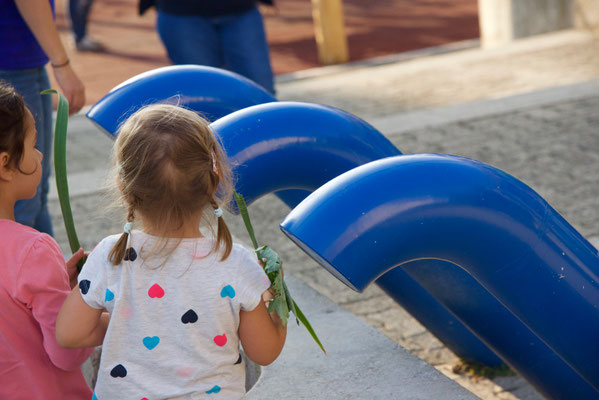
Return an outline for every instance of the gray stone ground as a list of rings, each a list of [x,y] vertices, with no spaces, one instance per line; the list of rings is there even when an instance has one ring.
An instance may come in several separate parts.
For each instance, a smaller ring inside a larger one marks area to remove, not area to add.
[[[502,169],[527,183],[541,195],[587,238],[599,236],[599,140],[599,80],[599,49],[596,37],[586,31],[565,31],[522,40],[504,48],[489,50],[471,49],[448,54],[428,56],[398,63],[336,70],[332,73],[311,71],[312,78],[284,77],[278,85],[279,100],[309,101],[335,106],[355,114],[376,126],[404,153],[436,152],[460,155],[480,160]],[[483,399],[541,399],[539,395],[520,377],[506,377],[489,380],[454,374],[451,370],[457,359],[436,339],[400,307],[373,285],[361,294],[351,291],[305,255],[279,232],[278,224],[289,212],[272,194],[257,201],[249,208],[261,242],[271,244],[286,260],[286,271],[361,318]],[[103,236],[122,230],[122,221],[101,211],[107,202],[97,189],[99,177],[104,175],[112,141],[80,116],[70,121],[68,160],[73,211],[82,245],[90,250]],[[50,203],[57,239],[64,251],[69,251],[57,201],[54,195]],[[227,219],[235,236],[245,240],[246,234],[239,218],[228,215]],[[524,103],[511,96],[532,92]],[[426,116],[446,115],[430,124]],[[504,107],[511,103],[525,106]],[[570,86],[547,91],[541,89]]]

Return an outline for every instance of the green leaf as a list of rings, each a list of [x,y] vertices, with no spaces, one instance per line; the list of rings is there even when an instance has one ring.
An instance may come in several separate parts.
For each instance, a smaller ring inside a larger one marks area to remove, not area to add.
[[[305,316],[302,312],[297,304],[293,301],[295,308],[296,312],[295,314],[296,316],[302,323],[306,328],[312,337],[324,353],[326,356],[326,351],[323,346],[311,325]]]
[[[245,201],[242,195],[235,192],[234,194],[234,198],[237,204],[238,208],[243,220],[251,240],[254,247],[257,250],[258,246],[253,227],[252,227],[249,215]]]
[[[68,121],[69,104],[65,97],[53,89],[41,91],[41,94],[57,94],[59,98],[54,135],[54,158],[55,176],[58,195],[66,231],[71,251],[74,253],[81,247],[75,229],[69,196],[69,191],[67,178],[66,157],[66,141]],[[77,263],[78,270],[80,271],[85,261],[85,256]]]
[[[251,224],[246,204],[242,195],[234,192],[234,197],[255,250],[258,259],[264,263],[264,269],[271,283],[271,288],[275,290],[275,295],[271,301],[268,308],[269,313],[276,311],[284,326],[286,326],[289,318],[290,310],[296,317],[296,321],[299,325],[300,321],[306,328],[314,340],[326,355],[326,352],[324,348],[312,327],[293,299],[284,281],[282,274],[282,261],[280,257],[274,250],[267,246],[258,247],[253,228]]]

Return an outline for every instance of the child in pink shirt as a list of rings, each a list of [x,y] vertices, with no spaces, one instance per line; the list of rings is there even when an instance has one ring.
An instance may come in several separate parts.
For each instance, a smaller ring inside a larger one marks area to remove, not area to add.
[[[56,241],[50,236],[15,222],[14,207],[16,201],[33,197],[40,181],[42,153],[35,148],[36,140],[35,121],[30,111],[26,108],[22,98],[8,85],[0,82],[0,400],[68,400],[91,399],[92,392],[84,380],[80,366],[91,354],[92,348],[77,350],[60,348],[55,339],[55,324],[57,315],[70,290],[76,283],[76,263],[84,255],[81,248],[66,264]]]

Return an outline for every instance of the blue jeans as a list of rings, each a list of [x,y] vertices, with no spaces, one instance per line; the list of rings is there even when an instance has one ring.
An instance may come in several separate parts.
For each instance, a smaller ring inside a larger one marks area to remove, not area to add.
[[[23,70],[0,70],[0,79],[9,82],[23,97],[28,108],[34,116],[38,135],[36,146],[44,155],[42,162],[42,178],[36,194],[32,199],[20,200],[15,204],[15,218],[17,222],[30,226],[41,232],[53,235],[51,219],[47,205],[47,200],[51,167],[53,137],[52,116],[52,100],[51,95],[40,95],[40,91],[51,88],[45,67],[40,67]]]
[[[254,8],[245,13],[215,17],[185,16],[169,14],[158,11],[157,29],[161,39],[167,50],[169,57],[174,64],[196,64],[226,69],[235,72],[252,80],[274,95],[274,80],[262,17],[258,9]]]
[[[92,6],[93,0],[69,0],[69,15],[71,22],[71,27],[75,37],[75,41],[78,42],[82,40],[85,35],[86,37],[87,29],[88,17]]]

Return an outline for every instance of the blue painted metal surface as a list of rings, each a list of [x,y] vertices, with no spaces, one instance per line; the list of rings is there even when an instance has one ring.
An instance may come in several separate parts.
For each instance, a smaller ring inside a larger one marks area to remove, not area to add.
[[[281,225],[282,230],[297,244],[340,280],[358,291],[396,267],[405,264],[412,276],[469,326],[506,361],[529,379],[542,393],[555,398],[572,398],[572,384],[581,390],[581,398],[599,398],[599,339],[599,256],[594,248],[534,191],[518,180],[488,165],[459,157],[440,155],[416,155],[387,158],[354,169],[328,182],[293,210]],[[453,263],[461,268],[434,268],[435,275],[414,272],[419,266],[407,264],[421,259],[435,259]],[[525,325],[530,331],[528,337],[537,336],[548,346],[529,355],[529,349],[515,332],[521,332]],[[452,300],[444,281],[467,294],[460,300]],[[497,316],[510,323],[511,331],[492,327]],[[525,362],[518,360],[511,346],[520,346]],[[477,305],[480,299],[494,312],[489,314]],[[498,299],[507,311],[493,305],[492,297]],[[483,287],[491,296],[474,296]],[[508,317],[510,313],[524,324],[520,326]],[[473,279],[468,279],[462,270],[467,270]],[[476,328],[476,321],[487,328]],[[577,379],[572,370],[585,380]]]
[[[330,179],[352,168],[379,158],[402,154],[393,144],[368,123],[351,114],[335,108],[311,103],[291,102],[278,102],[252,106],[228,115],[212,123],[211,128],[219,134],[237,180],[236,190],[244,196],[248,204],[266,194],[287,189],[300,189],[304,191],[303,195],[290,200],[288,205],[293,208],[312,191]]]
[[[122,83],[113,89],[102,99],[91,108],[86,115],[106,132],[113,136],[117,135],[118,126],[130,115],[143,106],[155,103],[177,104],[199,112],[211,122],[230,113],[253,105],[276,101],[274,97],[252,81],[235,73],[216,68],[194,65],[179,65],[155,69],[138,75]]]
[[[314,104],[294,102],[280,102],[254,106],[231,114],[213,123],[212,127],[220,136],[237,180],[236,190],[243,195],[248,204],[268,193],[275,192],[291,208],[295,207],[306,195],[340,174],[365,163],[382,158],[401,154],[398,149],[373,127],[355,116],[335,108]],[[417,283],[406,274],[403,280],[395,279],[394,284],[401,285],[403,296],[395,298],[401,305],[459,356],[488,365],[500,365],[502,361]]]

